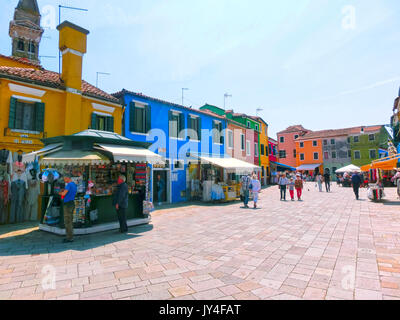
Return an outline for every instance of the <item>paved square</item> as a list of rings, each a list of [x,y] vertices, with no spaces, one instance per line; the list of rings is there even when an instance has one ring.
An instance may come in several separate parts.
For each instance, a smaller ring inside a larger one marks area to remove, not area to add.
[[[181,299],[230,299],[247,300],[270,299],[276,300],[299,299],[315,300],[327,299],[400,299],[400,201],[396,200],[395,189],[386,189],[387,201],[383,203],[372,203],[366,199],[366,191],[362,191],[362,201],[355,201],[351,190],[334,186],[330,194],[317,192],[313,183],[308,183],[304,193],[304,202],[279,202],[279,191],[277,187],[268,188],[261,193],[260,210],[242,209],[240,203],[214,206],[196,205],[154,212],[151,225],[131,228],[129,235],[121,235],[114,231],[100,234],[78,237],[74,243],[69,245],[62,244],[59,237],[30,228],[14,232],[10,226],[0,227],[0,299]]]

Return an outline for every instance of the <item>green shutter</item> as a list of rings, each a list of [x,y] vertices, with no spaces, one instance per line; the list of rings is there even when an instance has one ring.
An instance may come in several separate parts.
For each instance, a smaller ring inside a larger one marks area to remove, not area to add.
[[[40,102],[36,102],[38,103],[35,103],[35,130],[39,132],[44,132],[44,126],[45,108],[45,104]]]
[[[12,97],[10,100],[9,120],[9,125],[8,125],[10,129],[15,129],[15,123],[16,113],[16,109],[17,99]]]
[[[131,132],[135,132],[135,104],[132,100],[129,105],[129,131]]]
[[[106,118],[107,120],[107,130],[105,131],[114,132],[114,117],[108,117]]]
[[[201,141],[202,139],[202,133],[201,128],[202,130],[202,124],[201,117],[199,117],[198,120],[198,140]]]
[[[91,129],[96,130],[97,130],[97,115],[94,113],[92,113],[91,118]]]
[[[151,129],[151,106],[149,105],[148,104],[145,108],[145,121],[146,121],[145,125],[146,125],[145,129],[145,133],[148,133]]]
[[[183,113],[180,113],[179,116],[179,128],[178,137],[181,138],[186,139],[186,137],[183,131],[183,134],[182,132],[185,128],[185,118]]]

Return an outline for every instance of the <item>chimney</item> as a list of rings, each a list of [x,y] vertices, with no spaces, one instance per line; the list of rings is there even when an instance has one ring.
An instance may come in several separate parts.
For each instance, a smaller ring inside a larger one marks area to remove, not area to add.
[[[65,21],[57,27],[59,34],[59,48],[62,54],[62,71],[61,78],[64,82],[68,90],[71,89],[76,90],[80,93],[82,86],[82,69],[83,57],[87,50],[87,36],[89,31],[67,21]]]
[[[62,71],[61,78],[65,84],[66,90],[64,124],[64,135],[70,135],[75,134],[88,128],[88,123],[85,123],[84,116],[82,113],[82,73],[83,57],[86,52],[87,46],[87,39],[88,31],[67,21],[65,21],[57,27],[59,34],[59,48],[62,54]]]

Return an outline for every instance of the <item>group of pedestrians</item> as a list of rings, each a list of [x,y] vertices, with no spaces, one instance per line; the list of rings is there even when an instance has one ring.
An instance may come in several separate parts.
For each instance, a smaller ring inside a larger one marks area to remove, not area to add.
[[[278,183],[280,191],[281,201],[286,201],[286,198],[287,190],[289,190],[290,198],[291,196],[291,201],[295,201],[295,191],[296,189],[297,197],[298,201],[302,201],[302,194],[304,186],[303,180],[301,174],[298,174],[294,176],[293,175],[289,175],[289,177],[286,173],[282,173],[280,177],[279,178]]]
[[[324,176],[320,173],[317,174],[315,179],[316,181],[316,183],[319,189],[319,192],[323,192],[323,184],[325,184],[325,188],[328,193],[331,191],[331,177],[329,173],[330,172],[325,172]]]

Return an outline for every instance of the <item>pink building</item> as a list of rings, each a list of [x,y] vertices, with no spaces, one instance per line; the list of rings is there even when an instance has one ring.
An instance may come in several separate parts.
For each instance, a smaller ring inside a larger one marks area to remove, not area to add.
[[[297,162],[296,145],[295,140],[300,137],[311,131],[306,129],[301,125],[296,125],[289,127],[285,130],[280,132],[277,134],[278,138],[279,156],[280,163],[293,167],[297,167]]]

